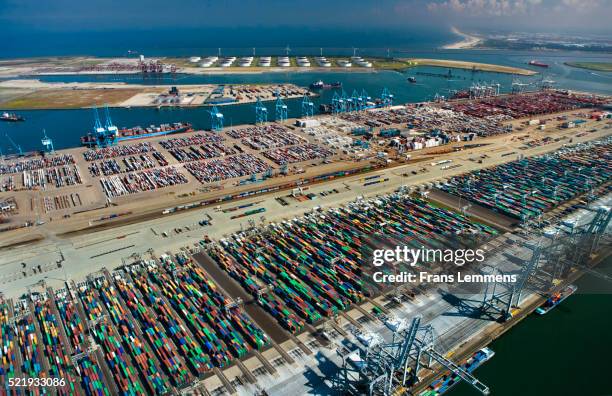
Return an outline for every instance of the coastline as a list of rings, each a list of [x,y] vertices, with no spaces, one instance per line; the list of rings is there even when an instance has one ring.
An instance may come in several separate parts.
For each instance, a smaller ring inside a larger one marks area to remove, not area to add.
[[[591,71],[603,72],[608,73],[612,72],[612,62],[564,62],[564,65],[574,68],[586,70]]]
[[[452,33],[461,37],[461,40],[453,43],[447,44],[441,47],[443,49],[453,49],[451,50],[460,49],[469,49],[474,48],[483,42],[483,39],[477,36],[468,34],[460,31],[455,27],[451,28]]]

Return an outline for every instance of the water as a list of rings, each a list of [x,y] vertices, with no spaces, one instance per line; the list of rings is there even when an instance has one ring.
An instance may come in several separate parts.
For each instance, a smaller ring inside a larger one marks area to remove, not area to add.
[[[77,35],[72,32],[43,32],[30,28],[26,30],[5,24],[3,28],[3,44],[0,50],[0,58],[44,56],[90,55],[103,56],[124,56],[129,49],[150,56],[167,56],[216,55],[220,46],[223,54],[248,55],[252,54],[252,47],[256,47],[259,55],[277,55],[284,52],[288,45],[291,50],[291,55],[318,54],[321,46],[325,49],[326,54],[352,55],[352,47],[369,50],[374,49],[381,53],[389,49],[426,50],[439,47],[446,43],[454,41],[457,37],[448,30],[436,28],[375,29],[360,25],[358,29],[344,29],[332,26],[328,28],[285,27],[216,27],[193,29],[174,28],[170,29],[156,28],[107,31],[79,31]]]
[[[328,82],[340,81],[349,95],[356,89],[360,94],[363,89],[373,98],[379,97],[384,87],[388,87],[395,96],[395,103],[417,102],[431,100],[436,93],[447,96],[452,91],[466,88],[475,82],[496,82],[502,85],[502,91],[507,92],[511,89],[512,75],[453,69],[453,78],[449,79],[416,75],[417,71],[445,73],[447,69],[430,67],[418,67],[401,72],[389,71],[372,72],[310,72],[245,74],[239,75],[194,75],[178,74],[174,76],[154,77],[144,77],[140,75],[130,75],[38,76],[41,80],[51,82],[124,82],[128,84],[218,84],[241,83],[291,83],[305,87],[319,79]],[[41,130],[45,129],[54,142],[56,149],[72,147],[79,145],[79,137],[87,133],[93,125],[91,109],[73,110],[47,110],[19,111],[27,120],[22,123],[3,123],[0,127],[0,134],[7,133],[24,151],[40,149]],[[197,128],[210,129],[210,116],[206,107],[157,110],[153,108],[110,109],[113,120],[120,127],[142,126],[167,122],[189,121]],[[575,58],[576,54],[567,53],[537,57],[552,66],[546,71],[547,77],[556,81],[558,87],[570,89],[612,94],[612,73],[592,73],[588,71],[567,67],[562,63]],[[503,55],[498,51],[470,51],[455,53],[442,52],[432,53],[410,53],[405,56],[423,56],[469,60],[523,67],[535,55],[518,52]],[[255,115],[253,103],[221,107],[227,125],[253,123]],[[287,100],[289,117],[299,117],[301,113],[301,99]],[[330,103],[334,90],[324,90],[314,101],[317,111],[320,103]],[[520,77],[521,82],[531,84],[530,88],[536,88],[542,76]],[[16,150],[6,142],[0,146],[5,155]],[[274,117],[274,102],[266,102],[270,117]],[[417,76],[417,84],[408,83],[406,78],[411,75]],[[603,55],[594,55],[589,60],[602,59]]]
[[[250,55],[254,44],[258,55],[282,55],[287,44],[291,47],[291,55],[318,55],[322,46],[324,55],[352,56],[352,46],[359,47],[357,55],[386,56],[388,49],[391,56],[464,60],[528,68],[526,62],[535,59],[551,65],[549,69],[531,68],[554,80],[560,88],[612,94],[612,73],[593,72],[564,66],[567,61],[612,61],[612,55],[562,51],[542,52],[479,50],[438,50],[440,46],[458,38],[448,32],[422,28],[399,31],[361,29],[357,32],[335,29],[284,28],[281,35],[277,29],[248,28],[222,29],[132,31],[61,33],[23,31],[5,26],[0,58],[64,55],[123,56],[131,49],[149,56],[170,56],[215,55],[221,46],[224,55]],[[531,316],[491,345],[497,356],[476,371],[476,375],[493,390],[493,395],[602,395],[612,395],[609,373],[612,344],[609,333],[612,326],[612,297],[610,293],[606,295],[574,295],[544,317]],[[122,81],[141,84],[268,83],[288,82],[304,86],[319,79],[329,82],[341,81],[349,94],[355,89],[364,89],[373,97],[378,97],[385,86],[395,94],[396,103],[430,100],[436,94],[447,95],[449,90],[466,88],[474,81],[500,82],[507,92],[513,76],[491,73],[472,73],[468,71],[452,71],[458,77],[449,81],[441,78],[417,76],[418,84],[408,84],[405,79],[416,71],[446,72],[438,68],[418,68],[407,72],[349,73],[334,72],[276,73],[237,75],[192,76],[180,75],[158,79],[144,79],[139,76],[57,76],[40,78],[46,81]],[[0,136],[6,133],[25,150],[40,149],[41,132],[44,127],[58,149],[78,145],[79,138],[93,127],[91,110],[41,110],[18,112],[28,119],[23,123],[0,123]],[[158,110],[151,108],[111,109],[112,118],[118,126],[148,125],[174,121],[189,121],[197,128],[208,128],[210,124],[207,108]],[[254,112],[252,104],[221,107],[227,125],[254,122]],[[469,385],[461,384],[448,394],[453,396],[476,395]],[[593,285],[605,287],[600,280],[587,276],[578,282],[581,290]],[[289,117],[300,116],[300,100],[289,100]],[[323,91],[322,97],[314,99],[315,105],[330,102],[332,91]],[[0,145],[5,154],[16,151],[4,140],[0,139]],[[520,77],[523,82],[537,84],[539,77]],[[273,115],[273,103],[268,102],[269,113]],[[607,272],[612,273],[610,263]]]
[[[77,34],[66,32],[44,32],[7,25],[3,31],[4,37],[0,58],[6,58],[61,55],[125,56],[128,50],[135,50],[148,56],[203,56],[216,54],[221,46],[222,54],[243,55],[251,54],[255,45],[258,55],[277,55],[285,53],[285,47],[290,46],[290,55],[318,55],[322,49],[325,55],[351,56],[355,50],[361,56],[383,56],[452,59],[525,67],[528,60],[535,59],[551,64],[549,69],[532,68],[556,81],[560,88],[612,94],[612,73],[596,73],[567,67],[562,63],[571,60],[596,61],[612,61],[612,54],[590,54],[563,51],[540,53],[517,51],[475,50],[440,50],[441,45],[460,39],[449,31],[435,27],[414,27],[399,29],[371,29],[363,26],[357,31],[335,27],[314,29],[286,27],[281,28],[233,28],[167,29],[152,27],[147,30],[81,31]],[[446,72],[445,69],[424,67],[409,70],[405,73],[385,71],[376,73],[334,72],[265,73],[259,74],[194,76],[182,75],[153,78],[132,75],[86,76],[56,76],[36,77],[44,81],[67,82],[81,81],[157,84],[292,83],[305,87],[319,79],[327,82],[340,81],[349,95],[355,90],[364,90],[374,98],[379,97],[384,87],[388,87],[395,96],[395,103],[416,102],[430,100],[437,94],[448,96],[451,90],[467,88],[475,81],[498,82],[506,93],[511,89],[512,75],[454,70],[456,77],[450,80],[435,77],[417,76],[418,84],[409,84],[405,79],[417,71]],[[0,137],[6,133],[24,150],[38,150],[43,128],[52,139],[57,149],[78,146],[80,137],[93,127],[91,110],[41,110],[20,112],[27,120],[23,123],[0,123]],[[176,109],[159,111],[155,108],[111,109],[113,120],[118,126],[148,125],[176,121],[189,121],[197,128],[210,128],[210,118],[207,108]],[[221,107],[227,126],[254,122],[254,108],[252,104]],[[288,100],[289,117],[299,117],[301,113],[300,100]],[[330,103],[333,91],[323,91],[321,97],[314,99],[316,109],[320,103]],[[521,81],[536,86],[541,77],[521,77]],[[3,152],[10,153],[16,150],[7,143],[0,143]],[[275,115],[273,102],[266,102],[270,116]]]
[[[612,383],[610,379],[610,356],[612,356],[612,341],[610,333],[612,326],[612,284],[591,275],[586,275],[577,282],[578,292],[544,316],[531,315],[489,346],[497,353],[492,359],[476,370],[475,376],[491,388],[493,396],[540,396],[544,395],[567,396],[587,395],[600,396],[612,396]],[[479,393],[469,385],[462,383],[448,393],[448,396],[474,396]],[[612,259],[598,267],[598,271],[612,276]]]
[[[388,71],[374,73],[342,72],[267,73],[261,74],[196,76],[192,75],[178,75],[174,77],[154,78],[145,78],[133,75],[121,76],[41,76],[44,81],[95,82],[109,82],[124,81],[128,83],[152,84],[223,84],[232,82],[253,83],[278,83],[287,82],[306,87],[319,78],[327,82],[341,81],[344,89],[349,95],[356,89],[360,94],[363,89],[374,98],[380,97],[384,87],[389,87],[395,96],[396,103],[415,102],[431,100],[436,92],[448,95],[449,90],[466,88],[475,81],[495,79],[501,83],[510,86],[511,76],[492,73],[476,73],[460,70],[453,71],[454,77],[449,80],[437,77],[417,76],[418,84],[407,83],[407,76],[413,74],[415,70],[411,70],[408,74]],[[92,128],[93,120],[92,110],[87,109],[76,110],[48,110],[18,111],[26,118],[25,122],[0,124],[0,131],[7,133],[25,150],[39,149],[41,132],[44,127],[49,135],[54,140],[55,149],[73,147],[79,144],[79,137],[88,132]],[[186,121],[190,122],[197,128],[206,129],[210,128],[210,115],[207,107],[166,109],[148,108],[111,108],[111,115],[115,124],[121,127],[126,126],[158,124],[163,122]],[[254,122],[255,113],[253,104],[244,104],[219,107],[224,115],[226,125],[234,125]],[[301,99],[286,100],[289,118],[301,116]],[[322,90],[321,96],[313,99],[317,112],[320,103],[330,103],[334,90]],[[270,118],[274,118],[274,102],[266,102]],[[445,72],[444,69],[422,67],[419,71]],[[4,153],[10,153],[11,148],[3,145]]]

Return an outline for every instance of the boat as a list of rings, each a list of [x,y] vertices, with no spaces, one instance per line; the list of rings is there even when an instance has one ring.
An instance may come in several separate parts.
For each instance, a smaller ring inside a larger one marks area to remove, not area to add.
[[[317,81],[312,83],[310,86],[311,89],[326,89],[339,88],[343,87],[341,82],[325,83],[321,80]]]
[[[0,120],[3,121],[14,122],[25,121],[25,119],[21,116],[14,113],[3,112],[0,116]]]
[[[546,68],[550,67],[548,66],[550,65],[534,60],[530,60],[532,61],[528,62],[529,65],[534,66]]]
[[[408,77],[407,81],[411,83],[415,83],[417,82],[416,77],[412,76]]]
[[[116,137],[117,142],[129,140],[148,138],[193,131],[191,123],[181,122],[176,123],[162,124],[158,126],[152,125],[148,127],[143,127],[139,126],[128,128],[117,129]],[[97,141],[96,137],[92,132],[86,135],[81,137],[81,143],[83,146],[92,147],[96,145]]]
[[[438,396],[445,393],[454,386],[461,381],[460,376],[449,371],[448,373],[431,383],[426,390],[422,391],[418,396]],[[460,367],[469,373],[473,373],[474,370],[494,356],[495,352],[489,348],[486,347],[478,351],[463,364]]]
[[[573,285],[569,285],[560,291],[555,293],[551,296],[539,307],[535,311],[538,315],[543,315],[547,313],[553,309],[562,302],[568,297],[576,292],[577,286]]]

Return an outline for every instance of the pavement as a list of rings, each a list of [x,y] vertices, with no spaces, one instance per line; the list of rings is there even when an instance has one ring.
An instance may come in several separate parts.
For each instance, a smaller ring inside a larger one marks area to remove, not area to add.
[[[459,168],[443,169],[439,166],[422,163],[415,163],[369,173],[387,181],[365,187],[363,176],[355,176],[310,186],[306,192],[316,194],[316,200],[297,201],[286,191],[223,204],[217,208],[209,207],[160,216],[143,221],[94,232],[63,237],[43,228],[45,239],[37,243],[14,247],[0,255],[0,288],[6,297],[17,297],[41,281],[54,288],[62,288],[67,280],[81,281],[86,275],[105,267],[109,269],[152,253],[156,255],[192,247],[206,236],[216,240],[237,231],[256,225],[296,217],[316,207],[333,207],[342,205],[360,196],[368,198],[392,192],[402,186],[418,186],[459,173],[516,159],[518,154],[506,155],[514,149],[501,137],[496,144],[448,154]],[[366,320],[362,311],[354,308],[339,317],[331,327],[340,329],[346,336],[325,326],[321,327],[332,336],[332,342],[328,348],[310,331],[285,340],[278,339],[278,346],[285,355],[275,347],[262,351],[266,361],[271,362],[277,372],[271,373],[257,356],[251,356],[243,362],[253,372],[259,386],[272,395],[313,393],[332,394],[331,380],[340,363],[337,347],[355,348],[361,344],[356,337],[357,330],[380,335],[385,340],[389,340],[393,333],[379,320]],[[391,315],[401,319],[422,315],[424,324],[431,324],[438,338],[438,351],[447,355],[467,341],[479,337],[495,323],[495,317],[474,316],[474,310],[482,299],[482,292],[465,292],[459,300],[447,297],[442,288],[434,287],[425,292],[394,306],[382,296],[374,302],[387,307]],[[517,272],[531,254],[529,249],[519,247],[524,237],[504,235],[501,250],[490,258],[490,264],[507,272]],[[231,382],[240,376],[240,370],[233,366],[204,380],[204,386],[212,392],[223,387],[222,375]],[[521,155],[536,155],[551,151],[565,144],[564,140],[520,151]],[[254,208],[266,208],[265,213],[231,220],[231,216]],[[237,394],[253,394],[258,386],[251,384],[235,384]],[[609,130],[602,130],[574,139],[574,143],[609,135]],[[221,210],[253,202],[253,207],[225,213]],[[538,242],[538,237],[530,235],[525,238],[532,243]],[[282,196],[290,205],[282,206],[277,199]],[[210,225],[199,226],[199,221],[210,220]],[[472,160],[484,154],[488,155],[480,162]],[[534,293],[525,293],[522,302],[531,297]],[[612,200],[608,195],[606,205],[611,204]],[[575,216],[590,216],[587,212]],[[321,192],[329,193],[322,197]]]
[[[111,269],[138,255],[146,254],[152,249],[157,254],[193,247],[207,235],[213,240],[250,227],[252,223],[261,224],[296,217],[317,207],[328,208],[342,205],[359,197],[372,197],[392,192],[403,186],[416,187],[457,174],[514,160],[519,155],[507,155],[511,137],[507,137],[508,141],[501,139],[494,145],[450,153],[444,156],[460,167],[448,169],[421,162],[375,171],[367,175],[390,180],[365,187],[364,176],[354,176],[309,186],[303,193],[316,193],[316,199],[299,202],[290,197],[291,192],[284,191],[223,204],[216,208],[208,207],[165,215],[158,215],[148,220],[88,233],[66,236],[55,234],[48,224],[28,230],[25,235],[41,234],[46,238],[42,241],[11,248],[11,255],[3,254],[0,258],[0,286],[6,296],[15,297],[25,292],[26,288],[43,280],[52,287],[61,287],[66,279],[83,280],[87,274],[105,267]],[[265,208],[265,212],[258,215],[235,219],[229,218],[248,209],[222,213],[223,209],[254,202],[258,203],[249,209]],[[519,153],[526,156],[542,154],[558,148],[565,143],[561,141],[524,150]],[[601,129],[596,132],[574,139],[574,143],[590,140],[609,135],[611,130]],[[199,226],[198,222],[209,217],[212,221],[210,226]],[[277,199],[282,196],[290,205],[282,206]],[[321,196],[320,192],[328,192],[335,189],[339,192]],[[484,154],[488,155],[480,162],[472,160]],[[61,268],[56,264],[61,260]]]

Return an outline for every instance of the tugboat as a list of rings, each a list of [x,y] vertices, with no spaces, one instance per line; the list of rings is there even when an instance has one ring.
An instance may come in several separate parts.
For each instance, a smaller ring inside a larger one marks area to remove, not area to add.
[[[21,116],[14,113],[3,112],[0,116],[0,120],[2,121],[13,122],[25,121],[25,119]]]
[[[311,89],[324,89],[341,88],[343,83],[339,82],[334,82],[330,84],[326,83],[325,84],[322,80],[318,80],[318,81],[312,83],[310,86]]]

